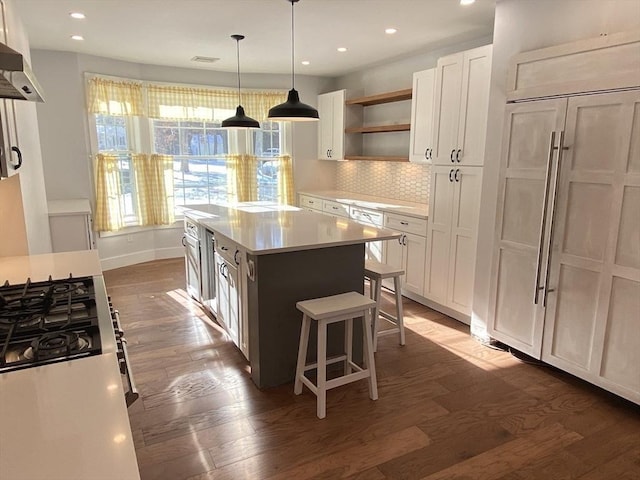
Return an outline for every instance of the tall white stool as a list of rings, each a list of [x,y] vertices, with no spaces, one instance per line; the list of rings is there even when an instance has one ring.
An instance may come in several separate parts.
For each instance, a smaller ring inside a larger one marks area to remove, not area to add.
[[[400,278],[405,272],[403,269],[385,264],[372,260],[365,260],[365,271],[364,276],[370,281],[370,297],[376,302],[376,306],[372,320],[373,346],[374,352],[377,351],[377,337],[385,335],[399,333],[399,341],[400,345],[405,345],[405,333],[403,319],[403,313]],[[381,295],[382,279],[393,278],[394,282],[396,314],[395,316],[381,310]],[[396,325],[393,328],[377,332],[377,321],[380,316]]]
[[[373,401],[378,398],[371,329],[371,311],[376,305],[374,301],[356,292],[350,292],[342,294],[297,302],[296,306],[303,314],[294,388],[294,394],[300,395],[305,384],[317,397],[317,416],[321,419],[326,417],[326,391],[345,384],[367,378],[369,385],[369,396]],[[327,359],[327,324],[346,321],[345,336],[345,354]],[[363,317],[363,327],[364,366],[362,368],[352,361],[353,343],[353,318]],[[317,359],[315,363],[306,364],[307,352],[311,321],[317,321]],[[326,379],[326,365],[345,361],[344,375],[330,380]],[[312,369],[317,369],[317,381],[315,385],[304,373]]]

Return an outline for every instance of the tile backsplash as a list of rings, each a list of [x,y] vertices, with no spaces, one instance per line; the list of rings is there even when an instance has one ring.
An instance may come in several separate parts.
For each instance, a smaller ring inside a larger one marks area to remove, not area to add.
[[[365,161],[349,161],[345,162],[337,162],[337,189],[351,192],[420,203],[427,203],[429,198],[430,166],[403,162]]]

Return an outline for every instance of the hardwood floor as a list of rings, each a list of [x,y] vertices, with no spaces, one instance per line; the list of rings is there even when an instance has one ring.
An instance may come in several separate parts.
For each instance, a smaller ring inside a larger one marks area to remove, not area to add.
[[[293,384],[260,391],[252,383],[244,357],[219,327],[209,324],[203,311],[186,296],[183,259],[169,259],[108,271],[104,274],[109,295],[120,311],[134,375],[142,397],[128,409],[142,479],[361,479],[490,479],[513,480],[554,479],[640,479],[640,407],[552,368],[524,363],[508,353],[484,346],[470,338],[467,326],[405,298],[406,346],[398,346],[396,335],[380,337],[377,355],[379,401],[370,401],[365,380],[328,392],[326,420],[316,418],[316,399],[306,388],[301,396],[293,395]]]

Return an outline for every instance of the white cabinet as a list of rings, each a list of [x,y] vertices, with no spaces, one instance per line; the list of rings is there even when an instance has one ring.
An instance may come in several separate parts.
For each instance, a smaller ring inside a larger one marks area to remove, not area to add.
[[[305,195],[299,195],[299,206],[304,209],[312,211],[322,212],[322,200],[318,198]]]
[[[318,110],[320,118],[318,124],[318,155],[319,159],[332,160],[340,160],[344,159],[345,117],[346,112],[345,109],[346,90],[340,90],[338,91],[322,94],[318,96]]]
[[[488,45],[440,58],[437,62],[434,109],[432,162],[437,165],[445,165],[458,164],[467,166],[472,165],[483,165],[491,68],[492,45]]]
[[[413,80],[411,114],[410,147],[409,161],[417,163],[431,163],[433,152],[433,120],[434,96],[436,73],[436,68],[413,73]]]
[[[474,273],[479,209],[482,179],[482,167],[446,166],[433,166],[431,173],[431,194],[427,238],[426,270],[424,296],[429,299],[465,315],[470,315]]]
[[[635,402],[640,403],[640,238],[640,90],[538,101],[507,106],[500,174],[497,223],[492,272],[489,332],[494,338]]]
[[[349,218],[349,205],[325,199],[322,202],[322,212],[337,217]]]
[[[349,211],[350,213],[350,218],[359,223],[376,227],[383,227],[384,223],[384,214],[378,211],[355,206],[351,206]],[[365,243],[365,258],[382,262],[383,260],[383,241],[377,241],[375,242],[369,242]]]
[[[401,238],[386,241],[384,260],[386,264],[405,269],[405,273],[402,277],[402,285],[404,290],[422,295],[424,287],[427,221],[423,219],[395,214],[384,214],[384,226],[389,229],[402,232]],[[386,287],[394,289],[392,282],[384,283]]]
[[[72,251],[93,249],[94,245],[93,241],[92,220],[90,205],[88,199],[70,199],[68,200],[56,200],[47,202],[48,207],[49,221],[52,244],[52,250],[54,253]]]

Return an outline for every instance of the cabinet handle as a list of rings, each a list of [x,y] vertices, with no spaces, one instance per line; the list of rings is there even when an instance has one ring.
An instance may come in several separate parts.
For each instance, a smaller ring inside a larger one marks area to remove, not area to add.
[[[185,247],[187,246],[186,241],[186,236],[183,235],[182,239],[181,240],[182,245]]]
[[[454,176],[455,182],[459,182],[460,180],[459,174],[460,170],[456,168]]]
[[[406,240],[407,236],[406,238],[406,235],[403,235],[402,238],[403,242],[402,240],[402,245],[406,246],[407,245]]]
[[[454,158],[454,155],[456,151],[455,149],[452,149],[450,156],[451,163],[454,163],[455,162]]]
[[[238,260],[237,255],[241,252],[238,250],[236,250],[234,254],[234,263],[235,261],[236,265],[240,265],[240,261]]]
[[[222,246],[219,248],[223,251],[228,251],[228,248],[224,246]]]
[[[13,165],[13,169],[15,170],[19,169],[22,165],[22,154],[19,148],[15,146],[13,146],[12,145],[11,150],[16,153],[18,160],[18,161],[17,165]]]
[[[455,181],[453,179],[454,169],[451,169],[449,173],[449,181],[451,182]]]
[[[402,242],[403,236],[402,234],[398,239],[398,243],[401,245],[403,244]]]
[[[400,224],[406,226],[408,225],[408,222],[404,221],[400,221]]]
[[[550,140],[545,178],[545,188],[543,198],[543,205],[541,219],[538,250],[536,266],[536,274],[534,292],[534,304],[538,304],[539,295],[539,291],[543,289],[540,285],[542,261],[544,236],[546,227],[548,202],[550,182],[551,178],[550,175],[552,167],[556,132],[552,131],[550,136]]]
[[[424,156],[427,161],[429,158],[429,148],[426,148],[425,151]]]
[[[461,149],[458,149],[456,152],[455,158],[457,163],[460,163],[461,161]]]

